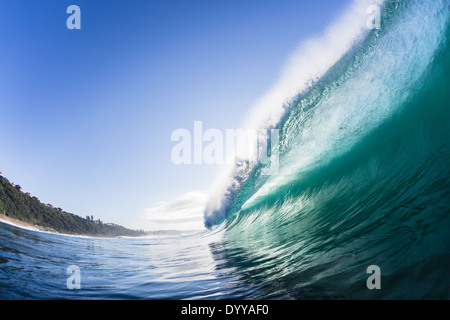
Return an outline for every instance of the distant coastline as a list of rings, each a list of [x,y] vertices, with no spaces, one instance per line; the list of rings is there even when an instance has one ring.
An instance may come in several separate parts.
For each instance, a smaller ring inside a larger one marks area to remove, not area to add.
[[[147,235],[148,233],[142,230],[132,230],[116,224],[110,223],[105,223],[98,219],[94,221],[93,216],[87,216],[83,218],[77,215],[63,211],[61,208],[56,208],[50,204],[44,204],[40,202],[38,198],[33,196],[29,193],[25,193],[20,186],[10,182],[0,174],[0,221],[31,230],[60,234],[112,238],[110,237],[127,236],[134,237]]]

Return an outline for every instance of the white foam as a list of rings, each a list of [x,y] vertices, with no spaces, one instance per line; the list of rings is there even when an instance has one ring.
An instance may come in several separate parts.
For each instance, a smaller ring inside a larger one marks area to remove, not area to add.
[[[25,226],[18,223],[15,223],[11,221],[3,219],[0,216],[0,222],[6,224],[19,228],[31,231],[35,231],[46,232],[36,228],[38,227]]]
[[[445,37],[446,27],[450,19],[448,3],[443,1],[425,2],[415,1],[403,6],[403,11],[396,13],[395,20],[386,21],[387,25],[373,47],[369,45],[370,49],[350,78],[334,89],[331,95],[322,97],[310,112],[295,126],[289,127],[284,143],[288,146],[280,161],[280,169],[277,175],[270,176],[261,188],[252,197],[246,205],[275,191],[277,187],[291,181],[293,174],[298,179],[298,174],[315,168],[348,151],[359,141],[386,120],[402,109],[410,94],[420,87],[420,82],[429,65],[432,61],[436,50]],[[227,205],[226,201],[227,190],[240,175],[244,176],[249,172],[241,171],[235,176],[226,173],[217,184],[217,189],[213,190],[209,210],[205,215],[205,219],[215,222],[224,216],[220,209]],[[271,99],[274,104],[274,113],[267,107],[268,116],[259,121],[274,123],[279,120],[279,102]],[[231,188],[237,191],[239,186]],[[333,50],[332,46],[327,50]]]
[[[37,228],[39,227],[27,226],[0,218],[0,223],[2,223],[10,225],[21,229],[30,231],[43,233],[61,236],[71,237],[80,238],[87,238],[102,239],[106,239],[109,237],[102,237],[94,236],[82,235],[70,234],[60,233],[53,231],[48,231]]]
[[[364,34],[368,33],[367,22],[368,17],[367,8],[374,4],[374,0],[355,0],[344,12],[340,17],[327,28],[323,34],[302,42],[298,48],[289,58],[278,79],[271,89],[253,106],[249,114],[244,121],[241,128],[261,129],[273,127],[278,123],[285,112],[285,108],[291,100],[310,86],[312,82],[323,76]],[[205,212],[206,221],[213,215],[221,215],[220,210],[226,200],[227,191],[230,187],[234,189],[238,187],[239,181],[246,178],[249,170],[240,170],[236,172],[236,167],[232,164],[227,166],[216,180],[212,187],[208,203]]]
[[[369,6],[374,4],[374,0],[355,0],[344,12],[340,17],[327,28],[325,32],[317,37],[303,41],[296,50],[292,53],[284,67],[278,80],[274,85],[253,107],[244,123],[245,127],[249,126],[253,128],[268,128],[277,124],[280,120],[285,111],[284,107],[293,98],[305,90],[315,81],[321,77],[362,37],[368,33],[367,20],[369,17],[367,10]]]

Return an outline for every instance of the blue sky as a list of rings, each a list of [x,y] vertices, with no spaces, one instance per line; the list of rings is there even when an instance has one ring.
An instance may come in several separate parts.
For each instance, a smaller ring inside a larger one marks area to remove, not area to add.
[[[41,200],[82,216],[88,215],[132,228],[155,229],[176,227],[168,223],[157,223],[141,217],[150,213],[154,216],[161,212],[162,221],[176,204],[185,203],[186,194],[195,198],[195,208],[199,207],[221,167],[208,165],[173,165],[170,156],[174,143],[169,139],[176,128],[192,129],[194,120],[202,120],[204,128],[237,128],[253,104],[275,83],[286,60],[301,41],[313,37],[325,29],[329,22],[338,16],[349,1],[300,1],[288,0],[266,1],[206,1],[194,0],[100,1],[0,0],[0,170],[11,181],[19,184]],[[66,26],[66,8],[73,3],[81,8],[81,30],[68,30]]]

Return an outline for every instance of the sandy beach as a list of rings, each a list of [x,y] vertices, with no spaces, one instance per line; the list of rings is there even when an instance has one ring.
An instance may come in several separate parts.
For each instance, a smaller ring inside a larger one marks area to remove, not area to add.
[[[109,238],[114,238],[116,237],[108,236],[91,235],[87,234],[72,234],[60,233],[55,230],[51,228],[46,228],[41,226],[35,225],[18,220],[7,216],[3,214],[0,214],[0,223],[4,223],[12,225],[21,228],[34,231],[38,231],[51,233],[61,235],[75,237],[102,238],[100,239]]]
[[[47,232],[58,233],[54,230],[49,228],[45,228],[41,226],[35,225],[18,220],[7,216],[3,214],[0,214],[0,222],[1,222],[13,225],[17,227],[33,230],[38,231],[43,231]]]

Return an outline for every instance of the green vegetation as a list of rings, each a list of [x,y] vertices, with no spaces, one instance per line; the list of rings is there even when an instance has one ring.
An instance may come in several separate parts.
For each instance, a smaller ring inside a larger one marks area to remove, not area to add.
[[[0,176],[0,213],[8,217],[15,219],[61,233],[70,234],[98,236],[110,237],[121,236],[139,236],[147,234],[143,231],[131,230],[115,224],[106,224],[99,220],[93,220],[92,216],[87,219],[81,217],[64,211],[60,208],[55,208],[52,206],[41,203],[38,199],[22,192],[20,186],[11,184],[6,178]]]

